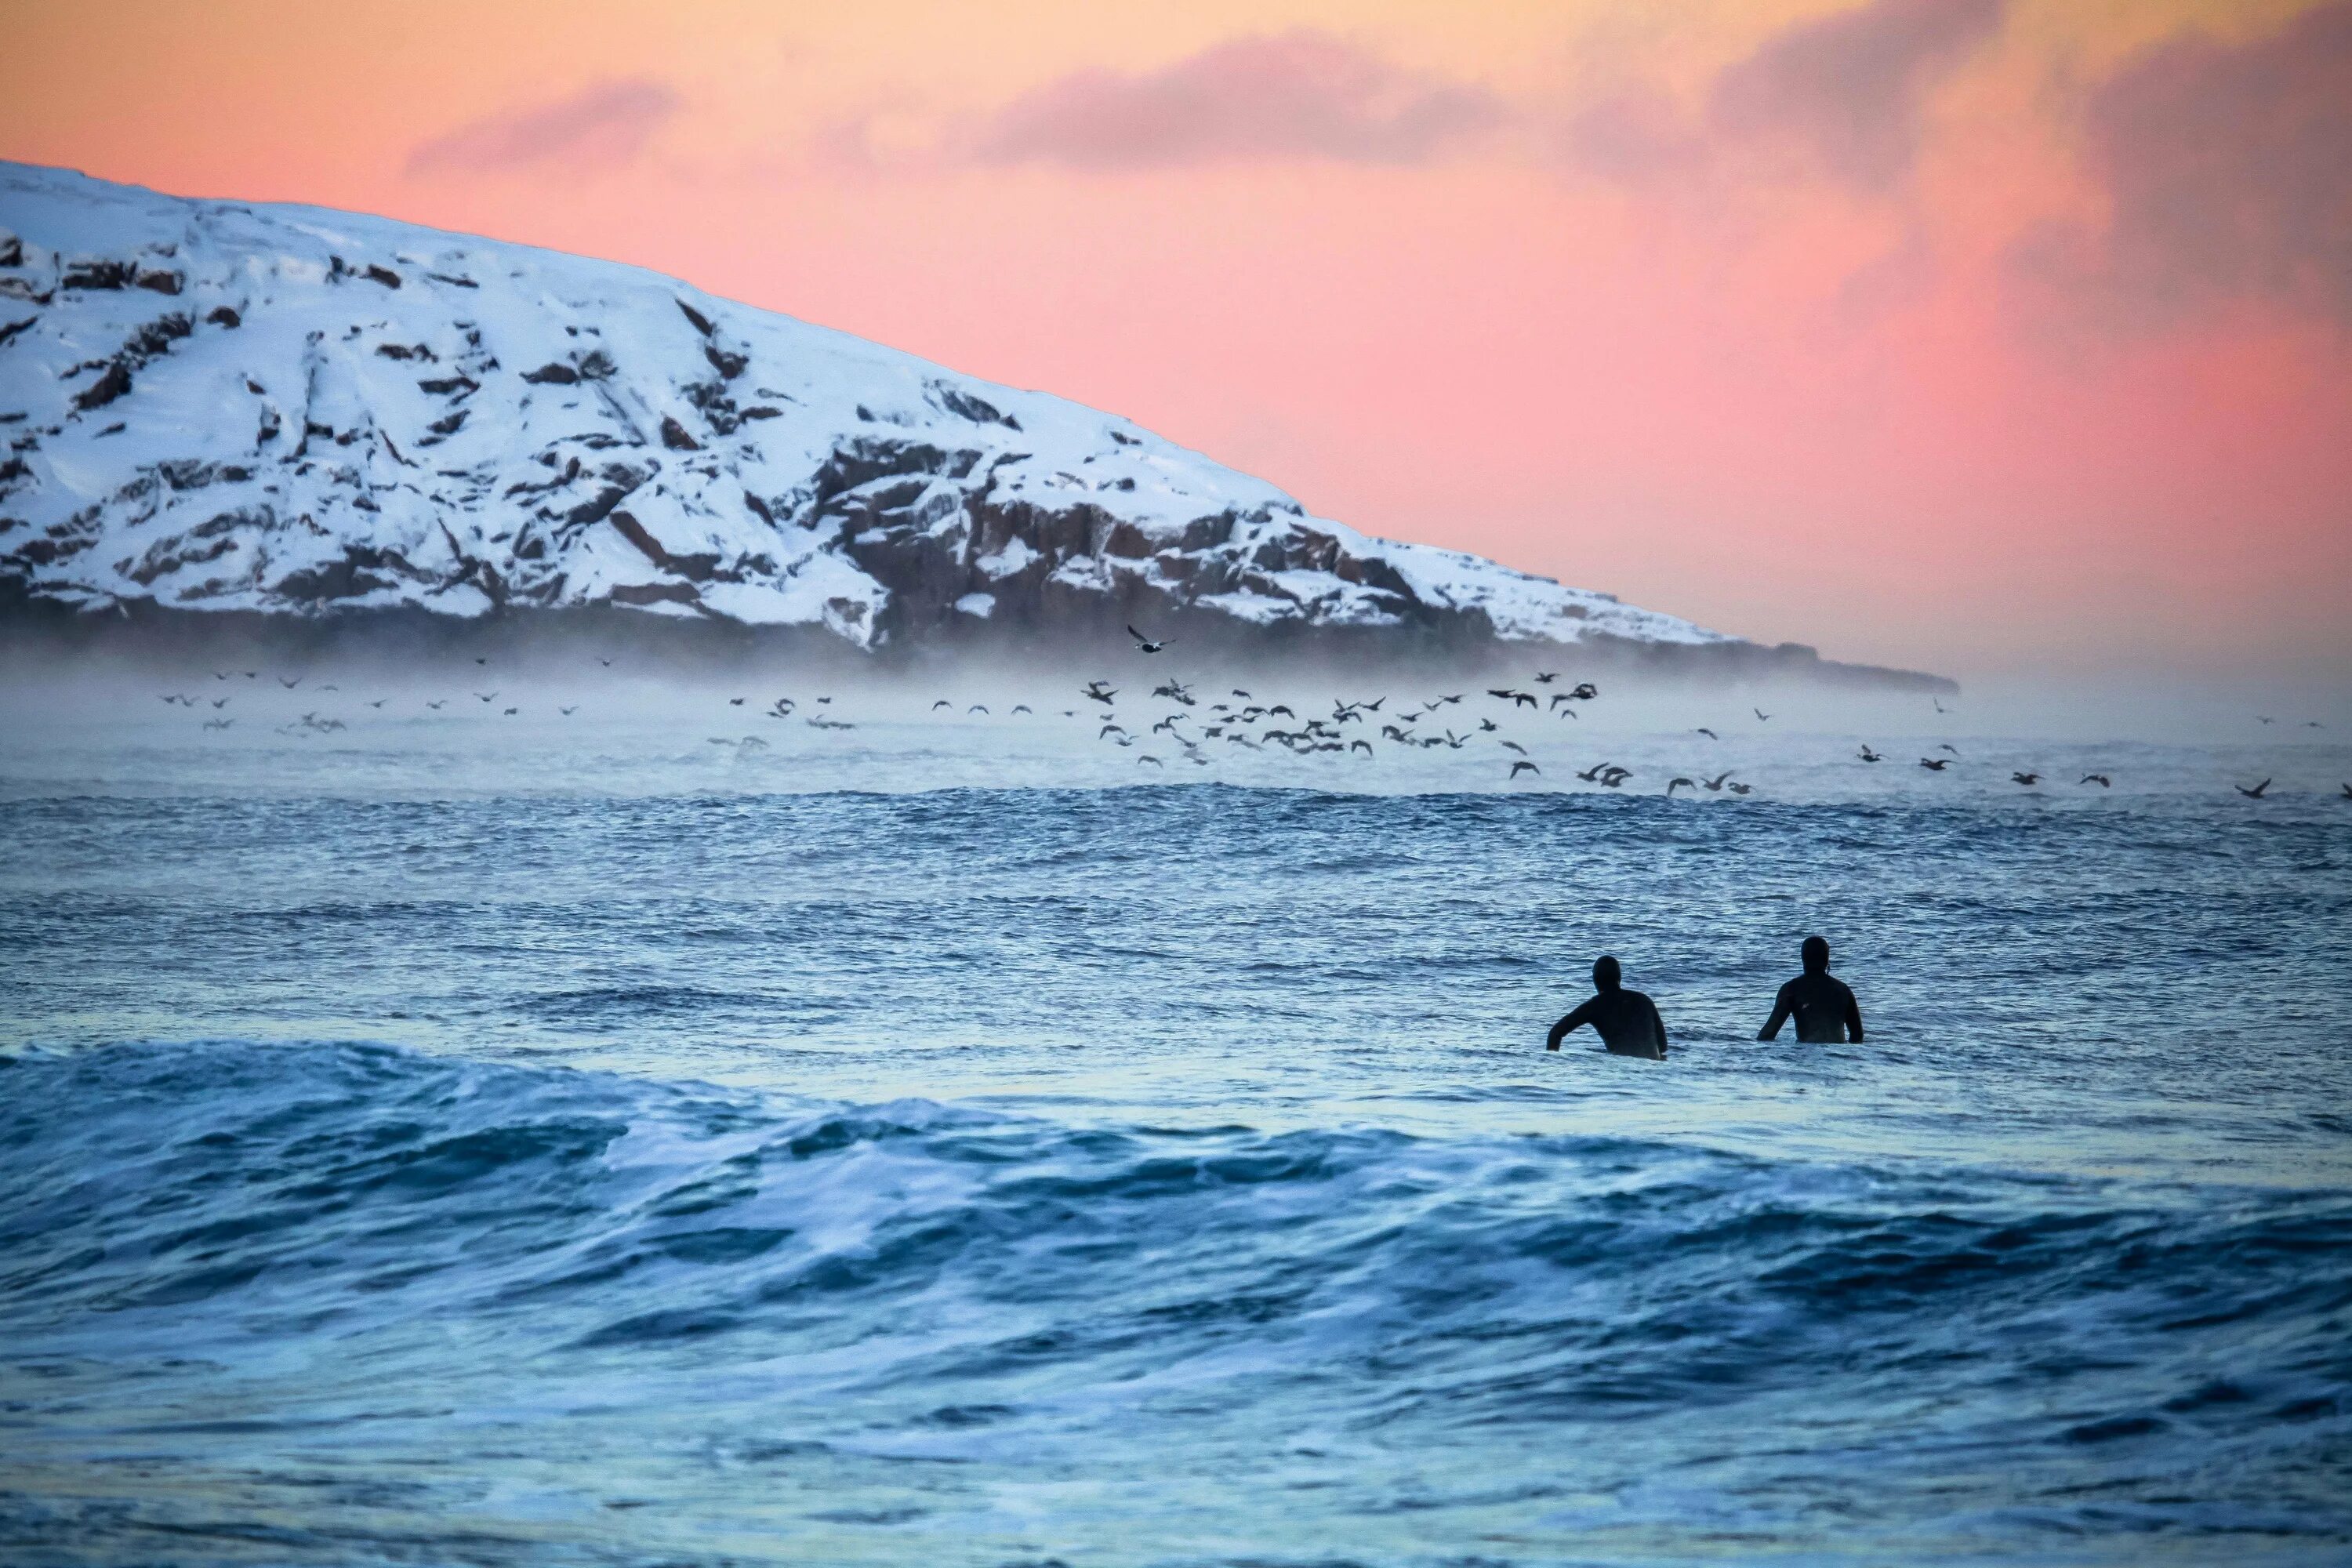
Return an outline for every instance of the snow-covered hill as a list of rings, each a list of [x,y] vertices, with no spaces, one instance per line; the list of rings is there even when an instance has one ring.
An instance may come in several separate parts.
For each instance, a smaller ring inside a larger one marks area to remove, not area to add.
[[[1051,634],[1061,625],[1399,628],[1449,640],[1728,644],[1717,633],[1457,552],[1371,539],[1306,512],[1283,492],[1114,417],[1052,396],[988,384],[858,339],[721,300],[634,268],[323,210],[185,200],[47,169],[0,163],[0,573],[20,598],[95,608],[143,600],[163,609],[259,611],[299,616],[410,605],[459,617],[610,604],[660,616],[824,628],[861,647],[920,641],[957,629]]]

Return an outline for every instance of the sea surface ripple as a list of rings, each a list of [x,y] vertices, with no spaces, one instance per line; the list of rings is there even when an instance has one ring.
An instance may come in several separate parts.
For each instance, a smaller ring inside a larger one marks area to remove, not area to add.
[[[804,794],[19,793],[0,820],[0,1557],[13,1563],[1307,1563],[2352,1562],[2352,817],[2168,801],[2063,812],[2011,797],[1709,804],[1600,796],[1386,795],[1213,787]],[[1539,1047],[1601,950],[1662,1005],[1675,1047],[1664,1065]],[[1801,934],[1828,931],[1873,1026],[1866,1045],[1810,1047],[1752,1038]]]

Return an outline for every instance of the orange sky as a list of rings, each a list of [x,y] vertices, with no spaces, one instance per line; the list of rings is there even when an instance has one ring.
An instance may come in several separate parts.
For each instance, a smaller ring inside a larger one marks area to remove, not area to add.
[[[1287,487],[1312,509],[1379,533],[1467,548],[1745,635],[1950,672],[2352,673],[2352,0],[1872,0],[1850,3],[868,5],[24,5],[0,62],[0,154],[185,194],[314,202],[636,262],[982,374],[1110,408]]]

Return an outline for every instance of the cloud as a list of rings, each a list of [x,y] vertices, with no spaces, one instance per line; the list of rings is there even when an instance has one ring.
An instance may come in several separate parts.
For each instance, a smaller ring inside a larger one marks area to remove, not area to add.
[[[1860,8],[1789,27],[1717,79],[1708,101],[1707,122],[1717,137],[1736,142],[1790,142],[1806,149],[1831,174],[1858,187],[1883,192],[1901,183],[1916,163],[1921,141],[1923,104],[1928,92],[2000,30],[2004,0],[1874,0]]]
[[[597,81],[560,100],[479,119],[415,147],[406,163],[408,174],[499,172],[556,164],[580,170],[614,167],[630,162],[682,106],[677,93],[667,84],[647,78]]]
[[[2178,39],[2143,55],[2090,91],[2084,112],[2086,159],[2109,200],[2106,224],[2046,233],[2036,249],[2043,268],[2069,270],[2075,283],[2126,296],[2145,312],[2168,316],[2225,297],[2271,299],[2352,325],[2352,0],[2337,0],[2305,13],[2275,32],[2235,44],[2200,35]]]
[[[1305,30],[1223,42],[1158,70],[1136,74],[1087,69],[1028,91],[991,116],[980,128],[971,148],[978,161],[1003,164],[1036,162],[1099,170],[1160,168],[1225,162],[1315,159],[1368,164],[1404,164],[1427,161],[1507,118],[1503,102],[1485,89],[1412,71],[1327,34]]]

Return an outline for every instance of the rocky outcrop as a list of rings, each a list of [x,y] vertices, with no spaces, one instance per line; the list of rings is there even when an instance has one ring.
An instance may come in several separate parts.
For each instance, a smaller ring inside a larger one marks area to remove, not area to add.
[[[741,627],[801,627],[869,651],[984,639],[1035,644],[1142,623],[1196,640],[1385,637],[1437,646],[1599,642],[1649,647],[1747,647],[1683,621],[1454,552],[1371,539],[1307,513],[1291,497],[1117,418],[1050,396],[980,383],[870,343],[720,300],[629,268],[325,211],[179,200],[45,169],[0,168],[0,605],[320,618],[414,611],[457,620],[605,608]]]

